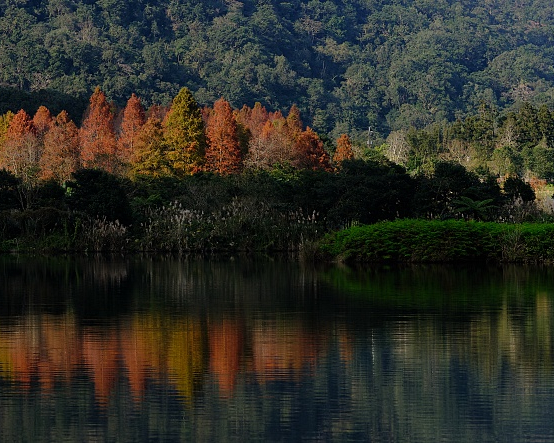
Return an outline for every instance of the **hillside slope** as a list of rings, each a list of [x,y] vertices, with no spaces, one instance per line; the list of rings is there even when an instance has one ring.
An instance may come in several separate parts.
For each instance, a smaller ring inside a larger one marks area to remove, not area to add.
[[[523,101],[554,106],[554,13],[548,0],[530,0],[524,3],[507,0],[326,0],[243,0],[18,0],[0,0],[0,87],[6,88],[0,98],[1,112],[19,107],[19,101],[5,99],[7,90],[50,91],[86,100],[97,85],[120,106],[135,91],[147,105],[168,103],[184,85],[190,87],[199,103],[212,103],[222,95],[235,107],[260,101],[271,109],[288,109],[295,102],[301,110],[305,122],[319,132],[338,136],[342,131],[363,138],[371,125],[376,137],[384,137],[392,130],[411,126],[422,127],[434,121],[453,120],[458,116],[475,112],[482,102],[500,110],[516,106]]]

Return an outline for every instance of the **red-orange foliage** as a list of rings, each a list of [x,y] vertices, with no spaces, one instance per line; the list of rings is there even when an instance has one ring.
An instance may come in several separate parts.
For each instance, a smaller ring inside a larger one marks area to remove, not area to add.
[[[286,119],[281,112],[270,113],[258,137],[252,137],[249,146],[249,152],[245,162],[248,167],[257,168],[270,168],[277,164],[289,164],[299,168],[322,169],[329,170],[329,159],[318,136],[309,128],[303,132],[299,109],[293,105]]]
[[[42,137],[48,130],[53,121],[53,118],[49,110],[44,106],[40,106],[35,114],[33,118],[33,123],[39,137]]]
[[[263,382],[280,379],[297,378],[307,371],[311,371],[315,366],[320,350],[319,338],[304,330],[298,321],[277,324],[276,322],[268,321],[256,325],[252,332],[252,343],[253,365],[257,378]]]
[[[107,101],[105,94],[97,87],[91,97],[89,106],[87,110],[81,127],[79,133],[81,148],[81,158],[83,166],[89,168],[96,168],[103,169],[109,172],[114,172],[115,165],[116,140],[113,125],[113,116],[110,105]]]
[[[169,107],[160,105],[154,104],[148,110],[146,114],[146,118],[149,119],[155,119],[161,121],[163,121],[169,111]]]
[[[354,154],[351,141],[347,134],[342,134],[337,141],[337,148],[333,157],[333,163],[337,165],[341,163],[341,162],[345,160],[349,160],[354,158]]]
[[[40,160],[41,174],[41,179],[53,179],[59,182],[63,182],[69,179],[72,173],[78,169],[80,156],[79,147],[79,132],[77,127],[70,119],[66,111],[62,111],[57,117],[49,129],[44,136],[44,148],[42,156]]]
[[[236,322],[228,320],[224,320],[221,324],[210,325],[209,332],[210,367],[218,382],[221,394],[227,395],[232,393],[240,366],[240,359],[243,348],[243,335],[240,327]]]
[[[53,380],[60,377],[67,382],[70,382],[73,376],[82,362],[82,354],[80,337],[74,315],[54,316],[43,314],[40,324],[40,347],[41,371],[47,373],[39,378],[46,380]]]
[[[22,108],[13,118],[8,126],[7,137],[11,139],[16,139],[31,134],[36,135],[36,129],[30,117]]]
[[[139,98],[133,93],[128,101],[123,113],[118,141],[117,157],[122,164],[128,164],[133,154],[137,136],[140,130],[146,121],[145,111]]]
[[[84,332],[82,342],[84,361],[85,365],[92,375],[94,383],[97,403],[102,406],[106,406],[117,379],[119,368],[120,357],[118,337],[114,334],[102,335],[93,330]]]
[[[258,137],[252,137],[250,141],[248,154],[244,164],[251,168],[256,168],[267,169],[279,164],[283,164],[292,163],[293,147],[294,143],[290,136],[291,131],[288,130],[286,118],[278,111],[269,115]]]
[[[148,375],[149,368],[154,364],[154,359],[151,353],[150,343],[145,339],[144,335],[134,328],[123,328],[120,333],[120,343],[122,358],[126,368],[132,395],[136,399],[142,398],[146,386],[146,382]]]
[[[253,138],[259,137],[262,131],[264,126],[269,118],[269,114],[265,107],[264,107],[257,101],[252,109],[245,105],[243,107],[238,113],[236,120],[248,130]]]
[[[4,148],[0,154],[0,168],[4,168],[10,171],[26,180],[30,179],[35,175],[41,153],[41,147],[37,137],[36,129],[30,117],[24,110],[20,110],[12,119],[8,127],[5,139]]]
[[[237,129],[237,124],[230,104],[225,99],[221,98],[214,103],[214,107],[207,121],[206,132],[208,142],[208,146],[205,153],[205,164],[206,170],[222,174],[236,173],[240,171],[241,167],[241,155],[239,144]]]
[[[323,143],[315,132],[311,128],[307,127],[298,137],[295,144],[295,166],[302,169],[323,170],[330,171],[329,156],[324,149]]]

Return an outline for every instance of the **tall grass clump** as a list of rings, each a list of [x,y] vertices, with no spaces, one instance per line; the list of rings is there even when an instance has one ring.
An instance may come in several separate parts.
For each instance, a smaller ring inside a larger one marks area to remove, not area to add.
[[[192,210],[184,208],[180,202],[172,202],[167,205],[155,208],[151,208],[147,210],[146,221],[141,224],[142,231],[137,241],[139,249],[147,251],[176,251],[201,250],[205,248],[208,242],[209,232],[211,231],[212,221],[210,215],[198,210]]]
[[[187,209],[178,201],[160,207],[148,209],[136,241],[138,249],[146,251],[156,250],[181,252],[194,251],[238,251],[299,250],[305,241],[313,241],[321,235],[316,213],[306,213],[301,210],[293,211],[279,210],[262,201],[247,197],[234,197],[229,203],[210,212]]]
[[[74,249],[79,251],[102,252],[109,252],[122,251],[128,249],[129,241],[129,228],[121,223],[117,220],[113,221],[109,220],[105,217],[97,217],[95,218],[87,218],[83,220],[77,220],[74,226],[74,231],[72,237],[74,245]]]
[[[473,261],[524,262],[554,262],[554,225],[545,223],[505,224],[477,222],[468,222],[456,220],[438,221],[412,220],[400,220],[389,222],[383,222],[372,225],[356,226],[334,233],[326,235],[320,243],[322,253],[335,259],[348,261],[444,262]]]

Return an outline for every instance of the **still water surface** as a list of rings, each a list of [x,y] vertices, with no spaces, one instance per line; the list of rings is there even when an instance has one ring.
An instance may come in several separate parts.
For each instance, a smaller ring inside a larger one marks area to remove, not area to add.
[[[58,442],[117,441],[358,441],[395,442],[554,441],[554,269],[534,267],[415,266],[399,268],[359,268],[303,265],[285,260],[261,258],[37,258],[0,256],[0,441]]]

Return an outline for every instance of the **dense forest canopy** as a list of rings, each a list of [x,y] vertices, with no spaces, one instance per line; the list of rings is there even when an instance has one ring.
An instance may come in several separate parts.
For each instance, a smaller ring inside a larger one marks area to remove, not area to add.
[[[371,126],[375,139],[383,139],[391,132],[413,126],[417,128],[475,113],[482,103],[496,110],[518,109],[521,102],[554,106],[554,14],[549,1],[469,0],[302,0],[0,0],[0,62],[1,114],[11,109],[15,114],[23,102],[31,115],[43,104],[56,114],[65,108],[73,120],[79,120],[90,95],[98,85],[121,108],[133,92],[140,96],[146,106],[170,103],[184,85],[188,87],[201,105],[213,103],[223,95],[235,109],[260,102],[271,111],[288,109],[296,103],[306,123],[320,134],[330,134],[333,140],[344,132],[363,140]],[[36,103],[21,94],[26,92],[42,95]],[[50,95],[54,104],[43,100]]]

